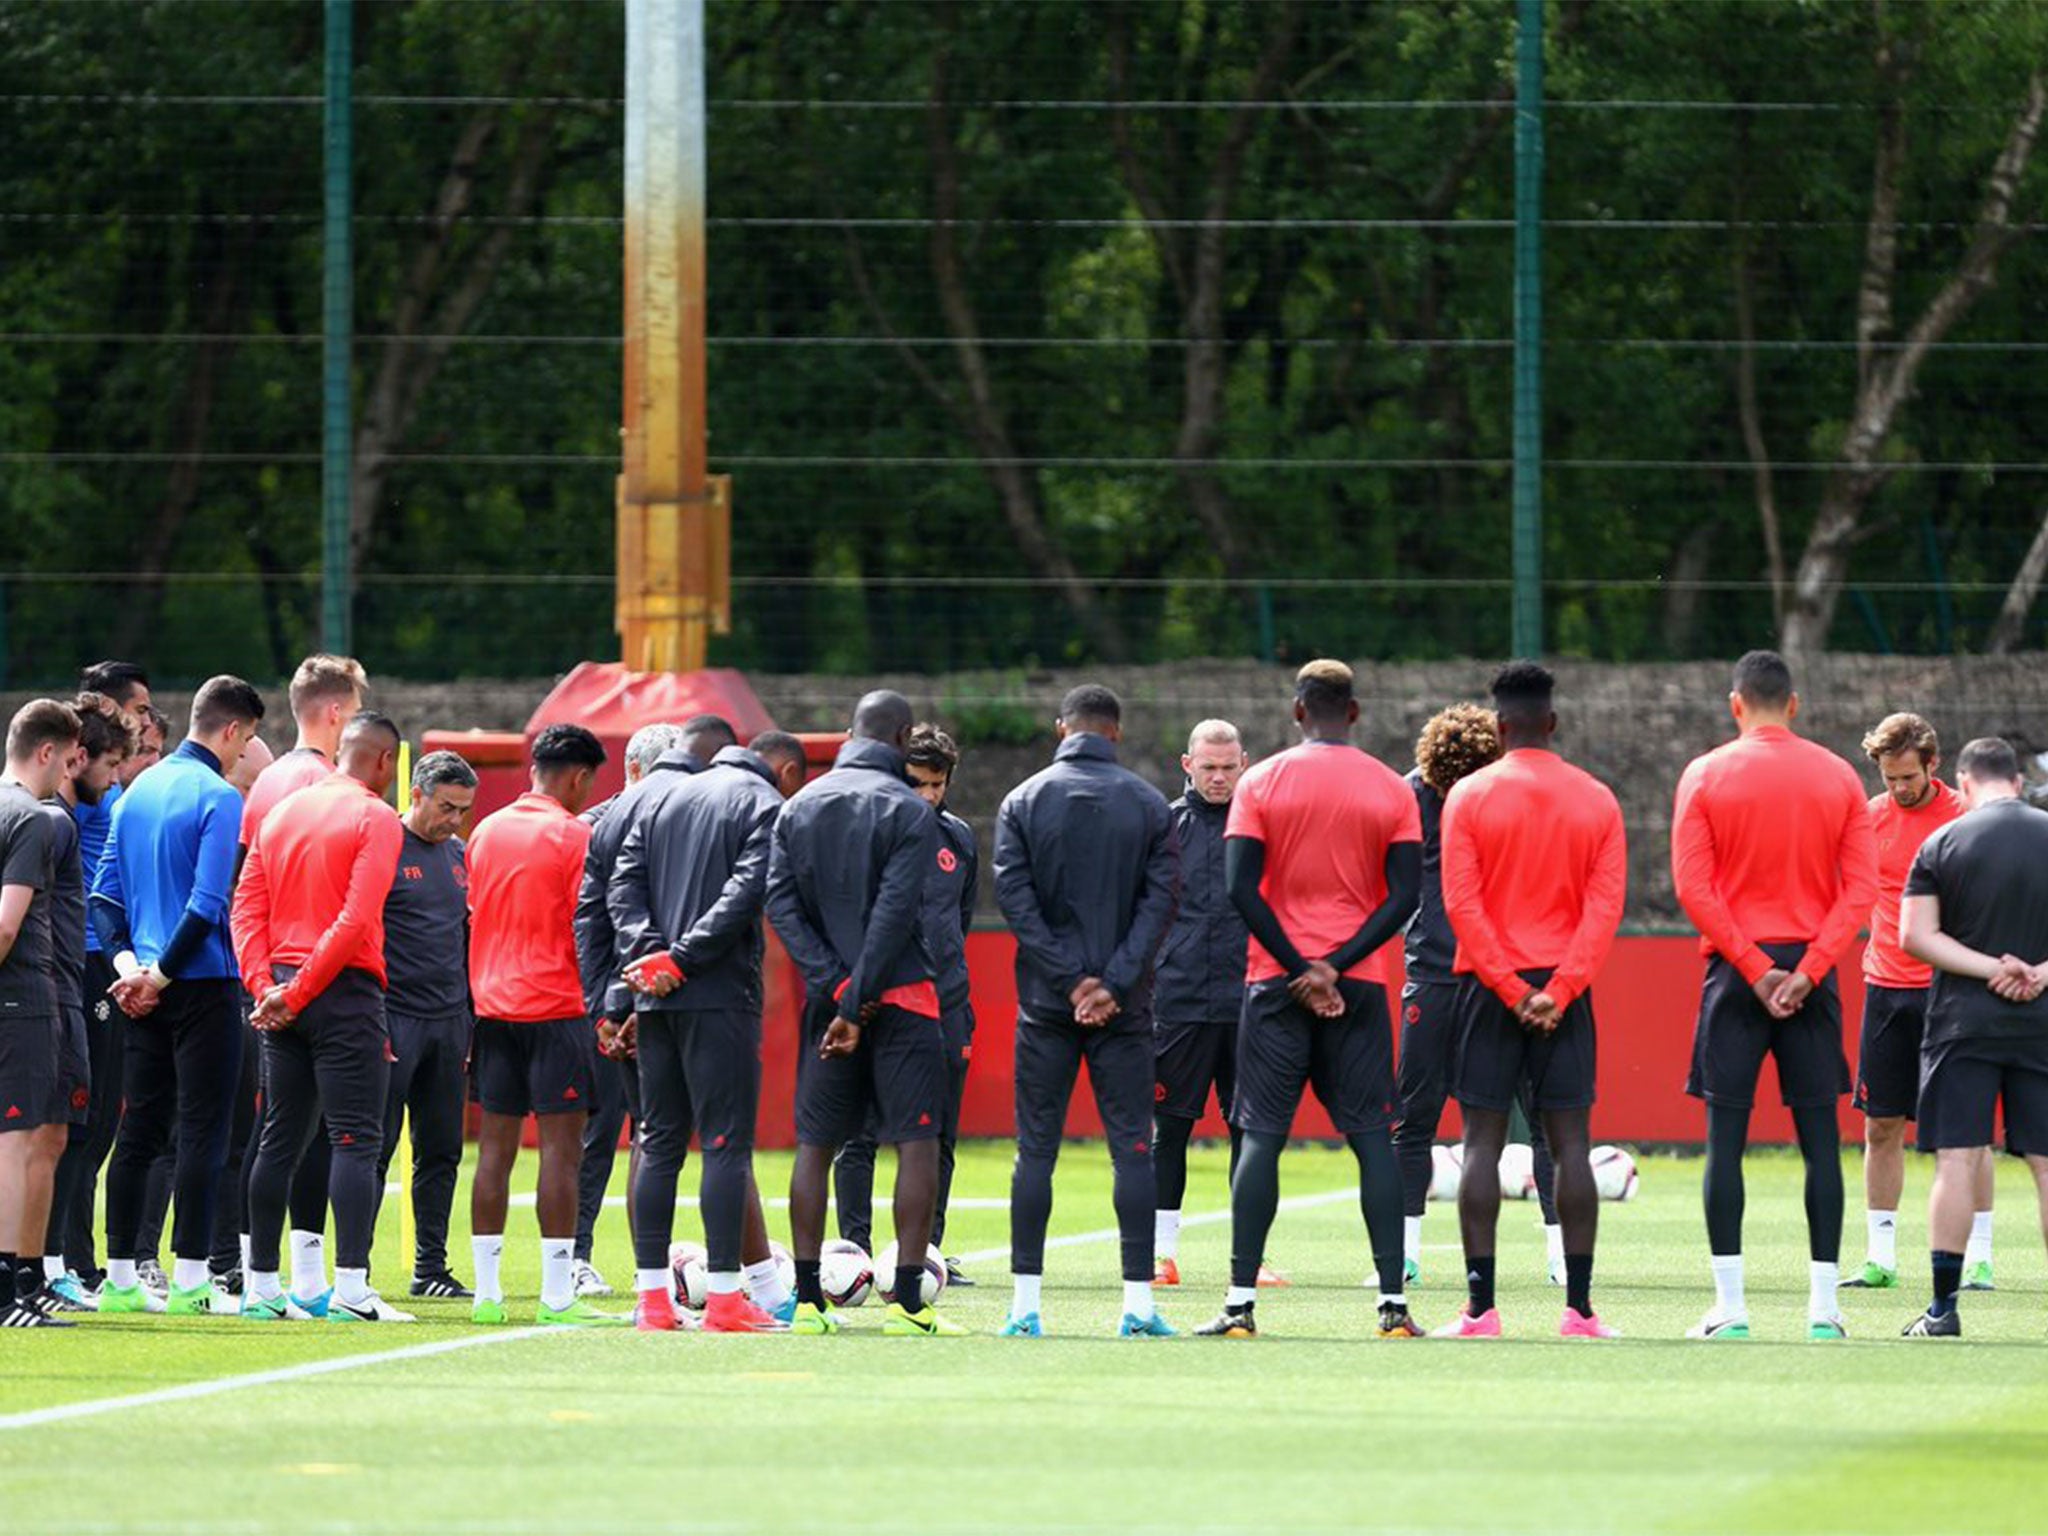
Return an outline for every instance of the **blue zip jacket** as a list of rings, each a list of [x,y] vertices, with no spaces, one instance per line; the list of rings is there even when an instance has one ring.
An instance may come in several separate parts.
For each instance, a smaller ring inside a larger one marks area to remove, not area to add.
[[[93,886],[104,851],[112,810],[122,793],[122,786],[118,783],[111,786],[97,804],[90,804],[82,800],[70,808],[80,836],[78,850],[84,889],[89,894]],[[89,921],[86,926],[86,950],[91,953],[100,952],[101,947],[95,926]]]
[[[121,797],[110,820],[105,853],[92,883],[91,916],[104,950],[112,955],[131,948],[141,966],[157,965],[173,980],[239,978],[229,933],[228,914],[238,849],[242,799],[222,776],[218,758],[189,739],[141,777]]]

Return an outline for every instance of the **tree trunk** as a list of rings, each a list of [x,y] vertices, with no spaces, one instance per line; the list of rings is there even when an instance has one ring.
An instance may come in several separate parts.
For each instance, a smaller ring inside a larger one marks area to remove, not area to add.
[[[536,202],[552,143],[552,114],[542,110],[527,120],[514,148],[500,221],[478,242],[451,283],[445,274],[463,218],[473,199],[484,153],[499,124],[499,110],[489,109],[473,117],[460,136],[436,200],[433,222],[412,259],[391,316],[377,371],[367,393],[352,452],[350,543],[352,564],[361,566],[373,535],[394,453],[408,436],[426,393],[452,347],[486,297],[523,218]]]
[[[2009,589],[1985,646],[1986,654],[2001,655],[2009,653],[2016,648],[2023,635],[2026,620],[2048,570],[2048,506],[2044,506],[2039,526]]]
[[[1780,627],[1780,648],[1794,660],[1824,652],[1855,539],[1870,499],[1891,473],[1884,451],[1932,346],[1942,340],[1995,283],[1999,258],[2021,233],[2011,222],[2012,205],[2036,142],[2048,96],[2042,73],[2033,73],[2004,145],[1989,174],[1971,241],[1956,267],[1894,351],[1872,355],[1859,386],[1849,429],[1824,487],[1820,506],[1799,563]],[[1859,301],[1859,341],[1872,316],[1882,313],[1888,326],[1893,282],[1891,246],[1873,230],[1866,247],[1864,283]],[[1873,195],[1873,221],[1895,215],[1897,202],[1878,188]],[[1881,113],[1878,165],[1896,177],[1903,169],[1883,147],[1885,129]]]

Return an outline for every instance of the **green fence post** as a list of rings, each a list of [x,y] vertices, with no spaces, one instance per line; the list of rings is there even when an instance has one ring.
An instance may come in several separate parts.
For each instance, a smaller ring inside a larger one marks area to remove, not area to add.
[[[352,0],[325,0],[323,360],[322,395],[322,643],[329,652],[347,655],[351,649],[352,580],[350,534],[352,279]]]
[[[1542,359],[1541,293],[1544,51],[1543,0],[1519,0],[1515,129],[1514,352],[1512,546],[1513,565],[1512,648],[1516,655],[1536,657],[1544,651],[1541,403]]]

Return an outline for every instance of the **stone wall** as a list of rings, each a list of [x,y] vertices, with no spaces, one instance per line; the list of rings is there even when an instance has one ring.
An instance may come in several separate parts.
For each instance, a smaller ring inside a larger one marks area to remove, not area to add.
[[[924,715],[961,728],[967,752],[953,801],[987,842],[1002,793],[1043,764],[1052,748],[1051,721],[1063,691],[1081,681],[1107,682],[1126,702],[1124,760],[1172,795],[1180,790],[1178,760],[1189,725],[1212,714],[1238,722],[1256,756],[1292,741],[1290,671],[1251,663],[1203,661],[1162,667],[856,678],[761,674],[750,679],[772,715],[787,729],[828,730],[843,727],[855,697],[863,687],[898,687]],[[1725,705],[1729,668],[1719,663],[1612,665],[1558,661],[1560,747],[1615,788],[1627,818],[1631,845],[1630,921],[1657,925],[1679,920],[1667,865],[1671,795],[1685,762],[1732,734]],[[1949,752],[1974,735],[2005,735],[2028,754],[2048,750],[2048,659],[2036,654],[2001,658],[1830,657],[1809,667],[1803,678],[1801,728],[1855,763],[1874,792],[1879,786],[1858,745],[1864,730],[1893,709],[1916,709],[1934,722]],[[1405,664],[1357,663],[1363,711],[1360,743],[1403,771],[1412,763],[1413,741],[1427,716],[1450,701],[1482,697],[1493,662],[1465,661]],[[429,727],[518,729],[553,684],[546,679],[385,685],[374,698],[414,738]],[[282,692],[272,696],[266,735],[279,748],[290,744]],[[188,699],[167,693],[158,702],[179,720]],[[9,714],[23,695],[0,697]]]

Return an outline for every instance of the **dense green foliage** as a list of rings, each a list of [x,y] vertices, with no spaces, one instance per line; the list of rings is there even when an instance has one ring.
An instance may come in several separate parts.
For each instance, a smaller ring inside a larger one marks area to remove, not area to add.
[[[1499,0],[1124,3],[709,0],[711,456],[736,477],[738,613],[723,659],[774,670],[1014,666],[1111,657],[1491,654],[1506,645],[1512,317],[1512,5]],[[1795,566],[1856,403],[1858,306],[1881,139],[1901,123],[1894,342],[1956,271],[2030,77],[2048,58],[2048,10],[2024,0],[1876,7],[1854,0],[1564,0],[1550,9],[1546,264],[1546,572],[1552,649],[1615,660],[1728,653],[1771,637],[1774,607],[1752,447],[1769,452],[1784,564]],[[0,16],[0,663],[17,682],[61,676],[83,653],[135,652],[167,674],[280,673],[317,636],[319,552],[320,15],[312,0],[77,5],[15,0]],[[506,7],[414,0],[357,6],[357,411],[367,431],[382,387],[400,404],[357,457],[378,486],[362,529],[356,648],[374,672],[420,676],[543,672],[614,651],[609,578],[619,382],[623,8],[556,0]],[[1946,650],[1980,645],[2048,500],[2038,431],[2048,307],[2039,162],[2022,174],[1997,278],[1931,353],[1883,450],[1897,467],[1862,514],[1830,635],[1848,649]],[[1738,378],[1753,364],[1756,443],[1744,440]]]

